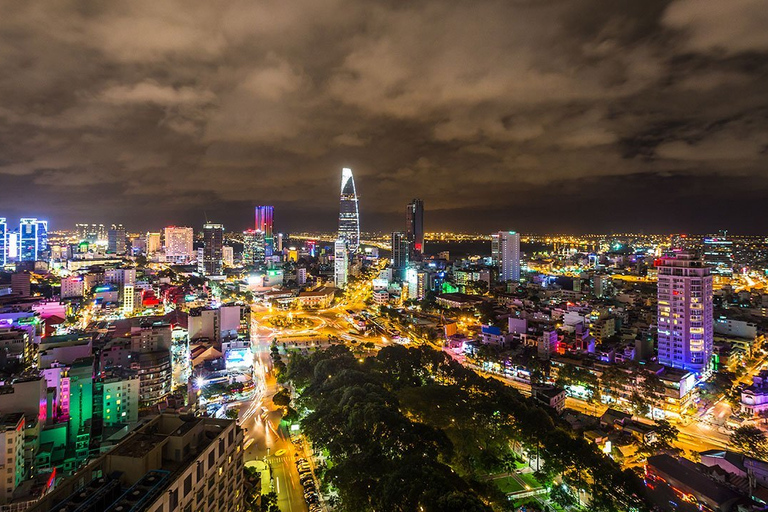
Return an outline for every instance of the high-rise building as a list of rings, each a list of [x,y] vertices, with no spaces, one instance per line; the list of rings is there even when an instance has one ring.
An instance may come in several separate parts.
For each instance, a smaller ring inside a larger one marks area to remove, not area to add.
[[[694,372],[703,372],[709,368],[713,345],[713,293],[711,269],[691,252],[677,252],[676,254],[664,257],[656,261],[658,276],[657,301],[658,305],[658,357],[661,364],[684,369]]]
[[[185,263],[191,260],[194,256],[193,245],[193,241],[194,235],[193,228],[189,227],[178,227],[173,226],[165,228],[164,232],[165,236],[165,255],[166,261]]]
[[[424,246],[424,202],[420,199],[414,199],[406,206],[406,233],[411,246],[410,250],[412,259],[417,259],[423,254]]]
[[[346,243],[347,249],[352,252],[356,252],[359,246],[360,235],[358,200],[352,170],[348,168],[343,168],[342,173],[340,199],[339,230],[338,238]]]
[[[161,242],[161,233],[157,232],[147,232],[146,237],[146,250],[147,254],[154,254],[160,251],[162,247]]]
[[[271,257],[274,252],[274,227],[273,223],[274,213],[274,206],[255,206],[255,230],[263,232],[265,255],[267,257]]]
[[[340,238],[335,241],[334,246],[334,285],[339,288],[345,287],[347,283],[348,273],[348,257],[346,244],[344,240]]]
[[[43,258],[47,248],[47,221],[42,221],[35,218],[23,218],[20,220],[19,233],[19,261],[37,261]]]
[[[518,233],[511,231],[500,231],[492,235],[492,255],[499,270],[499,280],[503,282],[520,280],[520,237]],[[494,244],[497,246],[494,252]]]
[[[391,265],[398,280],[403,279],[405,270],[409,262],[409,251],[410,245],[408,235],[403,232],[393,232],[391,237],[392,253]]]
[[[265,244],[263,231],[252,229],[243,232],[243,236],[244,242],[242,263],[245,265],[255,265],[263,263],[265,259]]]
[[[4,265],[8,262],[7,239],[8,234],[6,218],[0,216],[0,266]]]
[[[222,260],[225,266],[231,267],[234,266],[234,250],[232,246],[222,246]]]
[[[95,224],[81,223],[75,225],[77,234],[78,242],[86,241],[93,244],[107,241],[107,232],[103,224]]]
[[[719,234],[706,237],[703,241],[703,254],[705,264],[711,267],[712,273],[724,276],[733,276],[733,241],[727,238],[727,232],[721,231]]]
[[[219,276],[223,275],[223,236],[224,228],[222,224],[212,223],[205,223],[203,227],[203,237],[202,258],[198,260],[198,270],[201,275],[210,276]]]
[[[122,255],[126,253],[126,231],[122,224],[112,224],[112,225],[107,234],[108,244],[108,252],[113,254]]]

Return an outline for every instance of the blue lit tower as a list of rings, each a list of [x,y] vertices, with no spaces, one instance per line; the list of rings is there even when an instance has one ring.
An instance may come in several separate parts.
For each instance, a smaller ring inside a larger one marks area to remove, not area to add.
[[[8,223],[5,219],[5,217],[0,217],[0,267],[8,263],[8,250],[7,246],[8,242]]]
[[[40,221],[35,218],[20,218],[19,235],[19,261],[37,261],[42,253],[46,251],[47,247],[47,221]]]
[[[6,246],[7,236],[7,223],[6,218],[0,216],[0,266],[6,265],[7,261],[7,250]]]
[[[270,258],[273,254],[274,242],[273,222],[274,210],[274,206],[256,206],[255,211],[255,230],[259,231],[263,234],[265,250],[265,256]]]
[[[339,239],[345,242],[349,251],[356,252],[359,246],[360,235],[358,201],[353,177],[352,170],[348,168],[343,168],[342,172],[340,202],[339,227]]]

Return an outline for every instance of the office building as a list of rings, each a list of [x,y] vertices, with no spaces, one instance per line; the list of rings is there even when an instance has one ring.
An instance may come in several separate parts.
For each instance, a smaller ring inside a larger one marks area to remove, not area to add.
[[[193,243],[194,233],[192,227],[178,227],[173,226],[165,228],[164,232],[165,238],[165,257],[167,262],[186,263],[192,260],[194,256]]]
[[[108,284],[113,284],[119,287],[126,285],[135,285],[136,281],[136,268],[117,268],[115,269],[108,269],[104,271],[104,282]]]
[[[411,259],[419,259],[423,253],[424,247],[424,202],[420,199],[414,199],[406,206],[406,233],[410,246],[410,253]]]
[[[232,246],[222,246],[222,260],[224,265],[228,267],[234,266],[234,250]]]
[[[511,231],[500,231],[492,235],[492,256],[499,272],[499,281],[520,281],[520,237],[518,233]]]
[[[255,265],[264,263],[265,257],[265,244],[264,233],[259,230],[245,230],[243,234],[244,245],[243,250],[243,265]]]
[[[718,234],[704,238],[703,243],[703,249],[704,263],[711,268],[711,273],[728,277],[733,275],[733,241],[727,238],[727,232],[723,231]]]
[[[212,223],[205,223],[203,227],[203,246],[200,252],[203,257],[198,259],[198,271],[201,275],[208,276],[219,276],[223,275],[223,236],[224,228],[222,224]]]
[[[702,373],[709,369],[713,342],[713,294],[711,269],[691,252],[679,252],[656,261],[658,280],[657,296],[658,302],[658,353],[659,363],[697,373]]]
[[[259,231],[263,234],[265,255],[267,257],[272,257],[275,248],[274,243],[274,227],[273,223],[274,217],[274,206],[255,206],[255,230]]]
[[[352,170],[348,168],[343,168],[342,173],[340,196],[340,203],[339,226],[338,238],[345,243],[348,250],[355,253],[359,247],[360,235],[359,215],[358,200]]]
[[[19,246],[18,257],[19,261],[37,261],[44,258],[47,251],[47,221],[42,221],[35,218],[21,218],[19,228]]]
[[[346,244],[344,240],[340,238],[334,242],[334,283],[337,288],[343,288],[347,285],[348,271],[348,257]]]
[[[403,279],[405,270],[408,265],[410,259],[409,256],[410,243],[407,234],[403,232],[393,232],[391,237],[392,255],[391,265],[394,270],[395,277],[399,280]]]
[[[107,241],[107,232],[103,224],[92,224],[82,223],[75,225],[78,242],[87,242],[91,244],[102,243]]]
[[[107,251],[112,254],[123,255],[126,253],[126,231],[122,224],[112,224],[111,228],[108,231],[107,236],[108,242],[107,247]]]
[[[85,296],[85,279],[79,275],[66,277],[61,279],[61,286],[60,297],[61,299],[81,297]]]
[[[69,478],[57,484],[55,489],[40,499],[27,512],[48,512],[56,510],[155,512],[242,512],[244,508],[243,447],[243,430],[238,427],[235,421],[167,414],[161,414],[151,419],[126,437],[110,450],[92,461]]]

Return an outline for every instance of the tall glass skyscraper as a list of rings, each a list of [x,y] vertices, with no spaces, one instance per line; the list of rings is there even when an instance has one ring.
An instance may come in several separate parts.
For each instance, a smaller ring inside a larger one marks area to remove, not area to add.
[[[6,218],[0,217],[0,266],[6,265],[8,256],[7,253],[7,223]]]
[[[411,257],[414,259],[419,257],[423,254],[424,246],[424,202],[420,199],[414,199],[407,205],[406,212],[406,231],[411,247]]]
[[[340,196],[339,235],[339,239],[345,242],[348,250],[352,252],[356,252],[359,246],[360,236],[358,200],[356,192],[352,170],[348,168],[343,168],[342,173]]]
[[[19,261],[37,261],[47,249],[47,221],[40,221],[35,218],[20,218],[19,235],[19,250],[18,257]]]
[[[223,238],[224,228],[222,224],[212,223],[208,222],[203,225],[203,246],[201,249],[202,258],[199,258],[198,263],[199,273],[205,276],[219,276],[223,275]]]
[[[255,229],[262,232],[263,234],[265,249],[265,256],[270,257],[273,255],[274,249],[274,233],[273,228],[274,206],[255,206]]]

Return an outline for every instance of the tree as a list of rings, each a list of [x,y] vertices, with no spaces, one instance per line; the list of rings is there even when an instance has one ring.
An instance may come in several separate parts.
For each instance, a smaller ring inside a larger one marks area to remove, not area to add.
[[[238,408],[229,408],[226,412],[226,417],[229,419],[237,419],[239,416],[240,409]]]
[[[272,401],[275,405],[281,407],[286,407],[290,405],[291,401],[291,397],[289,391],[285,389],[283,389],[274,394]]]
[[[763,431],[755,425],[745,425],[738,428],[731,434],[730,439],[731,444],[738,450],[750,456],[754,456],[761,459],[765,459],[768,455],[768,439]]]
[[[668,447],[675,441],[678,439],[679,429],[673,425],[666,419],[657,420],[655,430],[657,442],[663,446]]]

